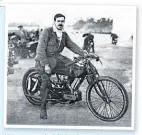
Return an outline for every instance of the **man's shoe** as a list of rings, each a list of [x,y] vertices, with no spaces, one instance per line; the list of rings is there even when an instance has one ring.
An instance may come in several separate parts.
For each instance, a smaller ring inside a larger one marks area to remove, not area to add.
[[[46,108],[41,108],[40,111],[40,118],[43,119],[47,119],[47,115]]]

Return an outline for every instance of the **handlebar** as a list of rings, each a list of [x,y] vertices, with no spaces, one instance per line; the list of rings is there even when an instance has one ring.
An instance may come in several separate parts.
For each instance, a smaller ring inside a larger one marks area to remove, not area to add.
[[[66,64],[65,63],[65,67],[71,66],[72,65],[80,61],[80,60],[89,58],[96,59],[96,61],[100,61],[101,63],[102,65],[102,63],[99,57],[95,54],[96,55],[92,54],[90,55],[89,53],[89,55],[82,57],[83,56],[76,57],[73,59],[75,60]]]
[[[76,63],[77,62],[74,61],[70,62],[66,64],[65,63],[65,67],[68,67]]]

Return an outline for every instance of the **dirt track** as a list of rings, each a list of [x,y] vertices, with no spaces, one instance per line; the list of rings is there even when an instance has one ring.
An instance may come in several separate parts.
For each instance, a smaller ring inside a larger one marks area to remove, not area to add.
[[[82,102],[78,102],[78,103],[74,105],[70,105],[64,106],[66,105],[57,104],[53,106],[52,105],[48,105],[48,119],[46,120],[41,120],[39,117],[39,108],[34,106],[28,102],[23,93],[21,85],[21,81],[26,69],[33,66],[34,62],[35,61],[30,59],[20,60],[18,65],[16,65],[15,70],[15,74],[13,75],[9,75],[8,78],[8,87],[7,92],[8,90],[7,101],[7,124],[14,125],[37,125],[41,124],[48,125],[74,125],[78,126],[82,125],[87,126],[89,125],[94,126],[127,126],[125,127],[131,126],[131,99],[132,93],[131,95],[132,89],[132,48],[114,47],[116,46],[108,45],[103,45],[101,46],[97,46],[96,49],[97,54],[101,57],[102,61],[104,64],[102,65],[98,63],[94,62],[93,62],[96,66],[101,76],[102,75],[106,75],[111,76],[119,80],[125,87],[128,92],[129,98],[129,107],[127,112],[122,119],[119,120],[115,122],[105,122],[100,120],[93,115],[88,108],[85,102],[85,98]],[[82,88],[80,89],[84,91],[83,93],[83,97],[85,97],[85,87],[85,83]],[[65,53],[67,53],[66,50]]]

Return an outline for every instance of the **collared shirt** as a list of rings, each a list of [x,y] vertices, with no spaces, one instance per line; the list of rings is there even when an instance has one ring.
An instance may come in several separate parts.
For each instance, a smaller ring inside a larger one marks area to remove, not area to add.
[[[62,39],[62,37],[64,30],[62,29],[63,30],[58,30],[54,24],[53,27],[53,31],[56,32],[57,37],[59,42],[59,47]]]

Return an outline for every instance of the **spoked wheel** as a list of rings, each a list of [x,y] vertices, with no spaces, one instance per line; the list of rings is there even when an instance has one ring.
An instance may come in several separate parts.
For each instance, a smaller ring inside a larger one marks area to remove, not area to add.
[[[124,87],[120,82],[113,78],[104,76],[102,77],[98,77],[94,82],[94,83],[89,86],[87,92],[87,103],[89,108],[94,115],[98,118],[104,121],[116,121],[123,117],[123,116],[126,112],[128,107],[128,96],[126,91]]]
[[[29,69],[25,74],[22,81],[22,85],[24,93],[29,102],[30,102],[34,105],[40,106],[41,105],[40,92],[41,78],[39,73],[40,72],[33,68],[31,69]]]

